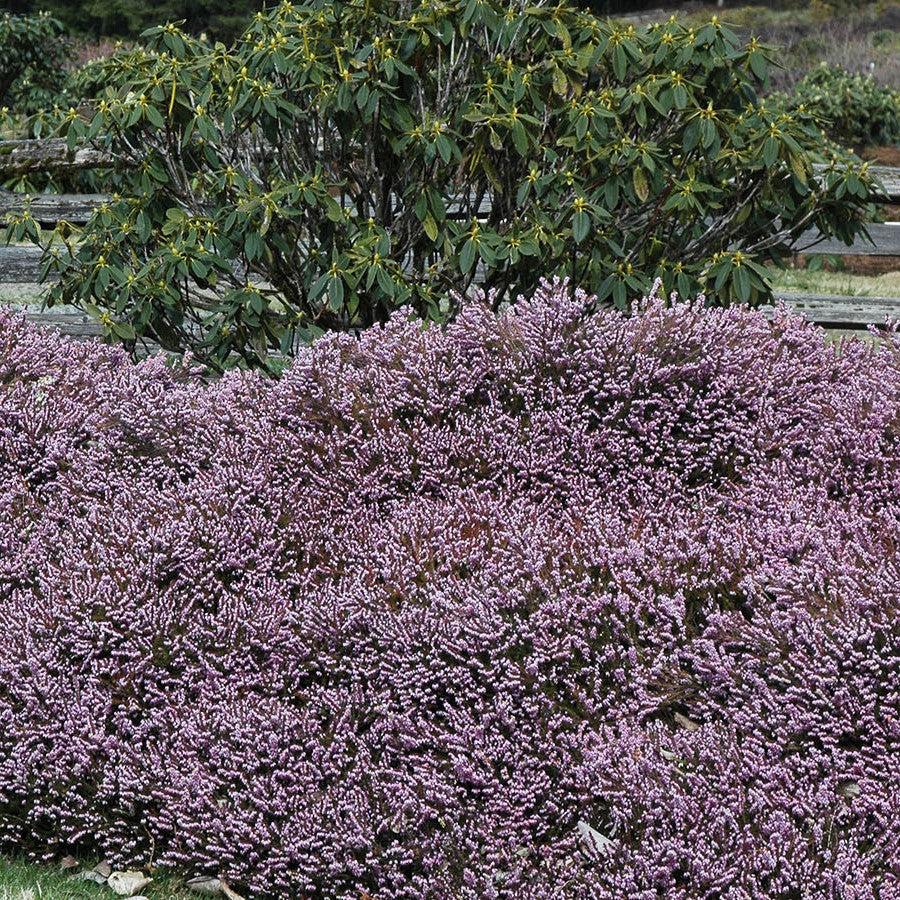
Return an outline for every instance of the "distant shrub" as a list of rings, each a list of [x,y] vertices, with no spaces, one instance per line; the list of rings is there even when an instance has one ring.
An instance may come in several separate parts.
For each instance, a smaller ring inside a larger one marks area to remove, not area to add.
[[[148,32],[149,48],[113,57],[103,69],[111,88],[83,116],[63,112],[61,130],[73,142],[106,140],[132,166],[114,185],[120,198],[97,214],[81,235],[77,250],[51,260],[62,278],[49,297],[105,314],[111,335],[129,340],[144,335],[215,365],[265,365],[271,349],[289,350],[323,330],[364,328],[407,304],[424,317],[443,320],[480,272],[496,304],[533,291],[544,273],[565,275],[623,309],[658,277],[683,293],[704,289],[712,303],[761,302],[770,296],[763,260],[782,258],[808,226],[850,240],[866,218],[869,178],[852,157],[831,154],[809,119],[760,104],[756,90],[768,71],[769,50],[754,40],[743,46],[718,20],[691,30],[672,21],[641,33],[563,5],[508,5],[497,0],[429,6],[312,0],[261,13],[233,49],[193,40],[171,24]],[[10,232],[17,240],[28,234],[21,221]]]
[[[46,9],[63,21],[69,29],[101,41],[109,35],[135,38],[145,29],[162,21],[186,19],[192,34],[199,35],[205,33],[222,40],[239,35],[253,14],[264,5],[262,0],[153,0],[149,2],[128,2],[124,0],[11,0],[15,4],[31,8]]]
[[[26,115],[53,104],[64,76],[64,67],[71,54],[71,46],[65,37],[62,24],[56,19],[43,13],[31,16],[18,16],[7,13],[0,16],[0,104],[9,114]]]
[[[827,21],[836,16],[855,13],[867,6],[872,5],[869,0],[809,0],[809,10],[815,20]]]
[[[900,91],[878,85],[872,77],[851,73],[840,67],[823,64],[814,69],[797,84],[791,103],[791,109],[812,113],[821,123],[829,137],[846,145],[855,147],[900,144]]]
[[[586,299],[559,285],[499,316],[473,302],[445,329],[395,318],[361,336],[330,336],[300,354],[279,382],[235,372],[207,386],[155,359],[133,368],[122,351],[60,340],[0,314],[0,843],[11,849],[80,854],[225,876],[253,897],[620,900],[624,897],[887,898],[898,894],[900,672],[900,344],[834,346],[798,318],[652,303],[642,316],[584,315]]]

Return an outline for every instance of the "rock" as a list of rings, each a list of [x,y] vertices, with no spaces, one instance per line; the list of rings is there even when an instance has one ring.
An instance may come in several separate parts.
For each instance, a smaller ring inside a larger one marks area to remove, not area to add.
[[[197,876],[187,880],[186,885],[191,891],[208,896],[219,896],[222,892],[222,881],[218,878],[210,876]]]
[[[112,867],[106,862],[102,862],[95,866],[93,870],[104,877],[108,879],[112,872]]]
[[[129,870],[112,872],[107,881],[108,886],[119,896],[126,897],[132,897],[153,880],[141,872]]]
[[[861,791],[860,785],[854,780],[847,780],[840,784],[837,789],[837,793],[842,796],[851,799],[860,795]]]
[[[614,841],[591,826],[583,820],[577,822],[577,829],[582,838],[599,853],[605,855],[613,852],[615,845]]]
[[[106,884],[108,879],[99,873],[93,870],[84,870],[76,874],[70,876],[70,880],[89,881],[99,884]]]
[[[677,724],[689,732],[693,732],[699,729],[701,726],[684,715],[677,712],[674,715],[674,719]]]
[[[229,886],[225,880],[211,876],[197,876],[187,880],[186,885],[190,891],[207,896],[223,896],[229,900],[243,900],[243,898]]]

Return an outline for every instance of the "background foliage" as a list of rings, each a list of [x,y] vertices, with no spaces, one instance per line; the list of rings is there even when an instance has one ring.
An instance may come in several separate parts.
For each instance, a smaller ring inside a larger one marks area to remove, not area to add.
[[[770,83],[773,90],[790,92],[807,73],[823,62],[844,68],[851,72],[872,75],[879,84],[900,90],[900,2],[896,0],[878,0],[874,2],[828,4],[812,3],[729,4],[720,14],[745,41],[755,36],[766,43],[780,48],[780,67],[772,69]],[[709,19],[710,7],[682,11],[680,19],[695,28]]]
[[[812,112],[821,119],[823,127],[831,138],[846,145],[859,148],[874,145],[889,145],[900,144],[900,91],[878,85],[872,77],[850,73],[839,67],[822,64],[811,72],[800,81],[790,99],[791,108],[797,110],[801,108]]]
[[[184,20],[194,35],[206,33],[213,37],[225,40],[233,38],[243,30],[253,13],[263,6],[263,0],[149,0],[145,3],[128,0],[28,0],[11,4],[12,9],[21,13],[49,12],[77,34],[97,38],[112,36],[135,38],[145,29],[162,22]]]
[[[65,78],[65,66],[71,56],[72,48],[65,36],[62,23],[49,15],[19,16],[7,13],[0,16],[0,106],[6,109],[5,114],[25,115],[53,105]]]
[[[24,13],[50,12],[72,30],[82,35],[136,37],[146,28],[169,21],[185,20],[186,28],[194,35],[205,33],[216,39],[229,40],[240,34],[253,14],[264,6],[264,0],[143,0],[137,3],[126,0],[7,0],[6,6],[13,12]],[[598,14],[620,13],[657,6],[659,0],[591,0],[583,4]]]
[[[852,158],[825,149],[814,118],[758,100],[771,52],[754,40],[744,45],[717,20],[695,29],[671,21],[644,31],[603,21],[569,7],[455,0],[442,5],[288,2],[257,18],[234,48],[200,42],[171,25],[148,31],[148,46],[117,54],[101,68],[111,87],[90,107],[63,113],[58,127],[73,145],[88,140],[106,142],[133,166],[118,177],[116,199],[97,213],[74,248],[47,257],[62,277],[50,300],[74,302],[103,315],[112,334],[128,341],[145,334],[221,367],[236,356],[252,366],[326,328],[362,328],[406,304],[428,318],[443,318],[480,272],[496,304],[532,291],[543,274],[560,274],[622,308],[660,275],[666,290],[707,291],[712,302],[761,301],[769,296],[762,262],[786,255],[800,233],[812,226],[847,240],[860,231],[867,212],[868,175]],[[38,236],[34,221],[19,221],[8,232],[15,239]]]

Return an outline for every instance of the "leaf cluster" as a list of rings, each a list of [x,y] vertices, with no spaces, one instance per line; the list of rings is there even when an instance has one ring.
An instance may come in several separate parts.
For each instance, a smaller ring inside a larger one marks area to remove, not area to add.
[[[798,84],[788,106],[793,111],[801,110],[815,116],[829,137],[846,145],[859,148],[880,145],[892,145],[900,143],[900,91],[878,84],[872,76],[851,73],[840,66],[822,63],[805,76]]]
[[[92,103],[44,118],[74,146],[88,142],[110,147],[123,163],[110,185],[116,192],[79,235],[63,225],[62,241],[36,235],[48,248],[45,266],[61,276],[50,298],[102,311],[112,335],[127,340],[147,336],[172,349],[189,349],[213,366],[266,365],[272,351],[288,352],[325,329],[361,329],[405,306],[438,321],[453,313],[457,296],[480,281],[497,305],[533,291],[543,276],[559,275],[622,308],[660,277],[666,291],[706,292],[710,303],[761,302],[770,297],[764,263],[784,257],[810,226],[849,241],[865,227],[871,178],[855,157],[824,146],[814,116],[759,99],[773,53],[754,39],[745,44],[718,19],[693,29],[672,20],[641,32],[559,3],[498,0],[309,0],[285,3],[258,15],[235,46],[208,45],[171,23],[145,32],[146,47],[120,52],[101,65],[106,88]],[[17,219],[8,234],[19,240],[30,231]]]
[[[14,113],[21,115],[30,114],[53,103],[64,75],[64,69],[71,56],[71,45],[65,36],[63,26],[59,20],[44,13],[24,16],[5,13],[0,18],[0,105],[4,116]]]

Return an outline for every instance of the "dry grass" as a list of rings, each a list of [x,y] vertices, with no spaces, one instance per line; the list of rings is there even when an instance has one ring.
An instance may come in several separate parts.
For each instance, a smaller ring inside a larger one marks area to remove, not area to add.
[[[900,2],[888,0],[884,2],[864,4],[859,10],[842,14],[829,14],[826,2],[819,4],[818,14],[808,3],[801,6],[784,4],[778,8],[750,5],[721,10],[711,4],[681,17],[687,22],[698,24],[717,14],[744,36],[754,35],[780,49],[779,57],[785,67],[772,73],[772,89],[788,91],[811,69],[822,61],[841,66],[849,71],[873,75],[876,81],[889,87],[900,88]]]

